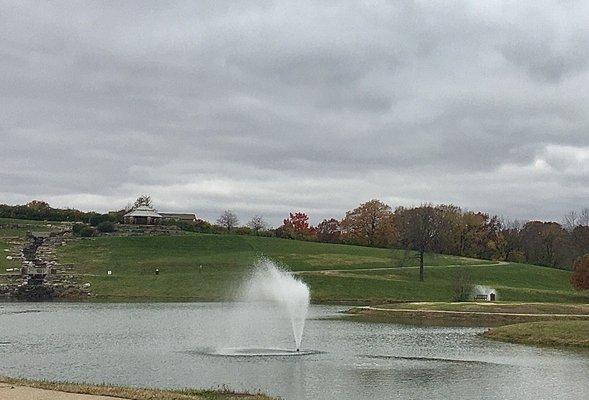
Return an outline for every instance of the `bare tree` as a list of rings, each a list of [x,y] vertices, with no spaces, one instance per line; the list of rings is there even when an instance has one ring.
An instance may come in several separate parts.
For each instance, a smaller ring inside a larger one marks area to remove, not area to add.
[[[266,222],[261,215],[256,215],[252,217],[252,218],[248,223],[247,225],[253,230],[256,235],[259,231],[263,230],[267,227],[267,223]]]
[[[501,223],[502,228],[501,233],[503,240],[499,247],[501,251],[503,259],[507,261],[517,261],[521,253],[521,230],[525,222],[516,219],[512,220],[506,219],[504,218]]]
[[[148,195],[140,195],[135,201],[133,207],[133,209],[135,209],[142,206],[153,207],[152,198]]]
[[[424,282],[424,257],[425,253],[437,250],[441,246],[440,242],[444,240],[443,232],[448,229],[444,225],[440,209],[428,204],[422,206],[410,209],[397,209],[396,213],[397,221],[399,228],[400,242],[409,248],[418,252],[419,264],[419,280]]]
[[[577,225],[579,221],[579,217],[575,211],[571,211],[564,215],[562,219],[562,226],[569,232],[571,232]]]
[[[233,211],[229,210],[225,210],[220,216],[217,220],[217,224],[225,228],[230,232],[238,225],[239,221],[238,217],[237,216]]]
[[[468,269],[464,268],[453,268],[451,276],[452,281],[453,301],[468,301],[472,292],[473,287],[473,283],[471,275]]]
[[[589,226],[589,208],[583,208],[581,212],[578,219],[578,225],[585,226]]]

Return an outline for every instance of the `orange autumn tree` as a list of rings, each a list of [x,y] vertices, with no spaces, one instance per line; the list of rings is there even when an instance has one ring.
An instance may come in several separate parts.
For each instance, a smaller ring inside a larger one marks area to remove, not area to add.
[[[582,257],[578,258],[573,264],[573,271],[570,279],[573,287],[577,290],[585,290],[589,289],[589,254],[587,254]]]
[[[397,236],[397,232],[394,225],[394,215],[390,206],[378,200],[374,199],[362,204],[353,210],[346,212],[346,215],[341,222],[342,235],[345,241],[349,243],[381,247],[388,247],[395,243]]]

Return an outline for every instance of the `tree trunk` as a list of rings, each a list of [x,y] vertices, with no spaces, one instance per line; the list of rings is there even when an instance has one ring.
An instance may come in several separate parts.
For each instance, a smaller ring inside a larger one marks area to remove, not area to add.
[[[422,283],[424,280],[424,252],[422,249],[419,254],[420,262],[419,279]]]

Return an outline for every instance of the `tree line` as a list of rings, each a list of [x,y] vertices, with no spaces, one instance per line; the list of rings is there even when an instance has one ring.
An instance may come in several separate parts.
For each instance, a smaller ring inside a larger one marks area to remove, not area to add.
[[[564,218],[567,223],[561,224],[556,222],[507,220],[481,212],[463,210],[458,206],[424,204],[414,207],[398,207],[394,210],[388,205],[378,200],[371,200],[346,213],[341,220],[333,218],[323,220],[316,227],[310,226],[307,214],[298,212],[292,213],[275,232],[275,236],[332,243],[343,243],[368,246],[416,250],[422,255],[426,252],[432,252],[493,260],[530,263],[557,268],[570,269],[574,260],[589,252],[589,209],[585,209],[578,214],[570,213],[575,218]]]
[[[237,214],[231,210],[224,211],[214,224],[199,219],[195,222],[171,221],[165,223],[178,225],[185,230],[208,233],[220,233],[251,234],[329,243],[338,243],[387,248],[399,248],[417,251],[421,265],[425,253],[430,252],[493,260],[528,263],[563,269],[571,269],[573,262],[589,252],[589,208],[566,214],[562,222],[526,221],[509,220],[481,212],[464,210],[454,205],[423,204],[419,206],[394,208],[375,198],[349,211],[340,219],[333,218],[325,219],[315,226],[310,224],[308,215],[303,212],[293,212],[275,229],[269,227],[262,216],[257,215],[241,227]],[[135,202],[124,209],[106,214],[68,209],[51,208],[45,201],[32,201],[24,205],[13,206],[0,204],[0,217],[24,219],[81,222],[94,226],[106,222],[122,222],[122,217],[128,210],[141,205],[151,205],[151,197],[142,195]]]

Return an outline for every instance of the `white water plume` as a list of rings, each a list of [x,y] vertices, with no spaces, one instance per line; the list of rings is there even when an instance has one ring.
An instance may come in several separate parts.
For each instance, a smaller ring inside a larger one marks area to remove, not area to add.
[[[310,293],[308,285],[296,278],[288,271],[281,268],[274,262],[263,257],[254,264],[254,271],[250,278],[245,283],[242,288],[240,300],[249,303],[266,303],[274,306],[278,308],[282,314],[286,313],[290,322],[297,352],[300,349],[305,322],[310,300]]]
[[[488,297],[489,299],[491,294],[495,294],[495,299],[498,299],[498,297],[496,289],[488,286],[482,285],[475,285],[473,289],[473,294],[476,298],[477,295],[484,295]]]

